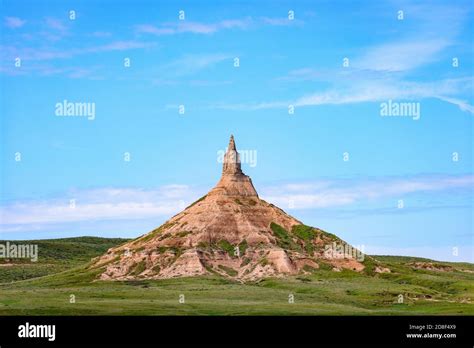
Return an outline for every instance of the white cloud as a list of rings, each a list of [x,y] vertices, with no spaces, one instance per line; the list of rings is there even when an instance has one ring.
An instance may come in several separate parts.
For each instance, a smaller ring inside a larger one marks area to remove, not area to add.
[[[239,111],[258,110],[269,109],[280,108],[284,108],[288,107],[288,105],[293,103],[290,101],[277,101],[273,102],[249,103],[235,103],[237,104],[229,103],[217,103],[213,104],[208,107],[210,109],[233,110]]]
[[[155,43],[141,41],[131,40],[125,41],[114,41],[103,45],[75,48],[65,50],[37,48],[19,48],[12,46],[4,46],[0,45],[0,50],[2,53],[2,58],[7,59],[12,59],[15,57],[21,57],[25,60],[46,60],[71,58],[78,55],[90,54],[95,53],[111,51],[122,51],[147,48],[155,46]]]
[[[13,231],[20,226],[36,226],[72,222],[107,220],[130,220],[154,217],[167,217],[184,209],[186,205],[199,197],[188,185],[168,185],[151,190],[128,188],[105,188],[81,191],[75,190],[67,193],[64,197],[38,201],[15,202],[0,208],[0,232]],[[75,206],[71,207],[70,200],[74,200]]]
[[[322,208],[343,206],[392,197],[400,197],[404,195],[415,193],[426,193],[436,191],[443,191],[453,189],[459,189],[472,190],[474,186],[474,175],[465,175],[463,176],[429,176],[405,178],[391,178],[376,180],[356,182],[352,181],[348,182],[341,180],[325,181],[312,183],[279,185],[278,187],[269,187],[263,188],[261,195],[264,199],[277,205],[283,207],[293,206],[292,209],[305,209]]]
[[[261,19],[264,24],[266,24],[274,26],[282,26],[299,25],[303,24],[303,21],[296,19],[291,20],[287,17],[276,17],[278,18],[272,17],[262,17]]]
[[[467,102],[454,98],[448,96],[455,94],[468,92],[472,85],[472,78],[469,79],[464,78],[460,79],[450,79],[426,82],[413,82],[401,81],[394,79],[370,79],[360,82],[356,82],[351,86],[308,95],[300,98],[291,103],[296,106],[306,106],[347,104],[367,102],[378,102],[390,100],[418,100],[430,98],[435,98],[456,105],[463,111],[473,113],[473,106]]]
[[[14,29],[21,28],[26,22],[26,20],[22,20],[21,18],[15,17],[5,17],[5,26],[9,28]]]
[[[213,54],[199,54],[187,55],[180,58],[165,65],[160,68],[160,76],[168,75],[179,76],[192,74],[214,65],[230,59],[233,57],[232,55],[219,53]]]
[[[150,47],[154,45],[153,43],[138,41],[132,40],[124,41],[115,41],[105,45],[88,48],[82,50],[80,49],[76,51],[78,52],[91,53],[107,51],[121,51],[133,49],[145,48]]]
[[[284,76],[276,78],[277,81],[305,81],[321,79],[323,76],[322,72],[312,68],[307,67],[305,68],[295,69],[290,71],[286,76]]]
[[[380,102],[390,100],[414,100],[419,101],[425,99],[438,99],[451,104],[455,105],[465,112],[474,113],[474,108],[468,101],[453,97],[458,94],[469,94],[472,89],[473,78],[448,79],[425,82],[417,82],[405,81],[390,77],[368,77],[361,79],[358,75],[360,72],[355,71],[354,73],[345,74],[346,82],[338,77],[334,87],[323,91],[305,95],[293,100],[264,102],[256,103],[239,103],[235,104],[217,103],[210,106],[211,109],[235,110],[256,110],[282,108],[286,108],[290,105],[297,107],[302,107],[326,105],[331,105],[352,104],[370,102]]]
[[[112,36],[112,34],[111,32],[101,31],[94,31],[96,32],[92,32],[90,35],[97,38],[106,38]]]
[[[219,28],[219,24],[207,24],[196,22],[191,22],[183,21],[179,23],[178,24],[176,28],[176,32],[180,33],[191,32],[189,33],[204,34],[210,34],[216,32]]]
[[[158,36],[184,33],[205,34],[212,34],[221,30],[234,29],[234,28],[241,29],[246,29],[251,25],[252,21],[249,17],[244,19],[228,19],[213,23],[205,23],[189,21],[179,21],[175,23],[165,23],[159,26],[148,24],[135,25],[135,31],[138,33],[149,34]]]
[[[63,22],[61,20],[49,17],[45,19],[45,22],[48,27],[52,29],[54,29],[58,31],[66,31],[67,29],[67,28]]]
[[[137,33],[141,33],[157,35],[170,35],[176,33],[175,29],[169,28],[159,28],[155,26],[147,24],[143,24],[141,25],[137,25],[135,26],[135,30]]]
[[[440,53],[451,45],[456,44],[456,36],[460,31],[468,13],[468,9],[455,5],[425,3],[411,4],[407,3],[400,6],[404,11],[409,23],[402,22],[398,23],[405,28],[399,32],[401,36],[397,40],[369,47],[364,55],[351,60],[351,66],[357,68],[378,71],[403,72],[412,70],[436,61],[441,58]]]
[[[172,35],[184,33],[202,34],[207,35],[216,33],[223,30],[236,29],[245,30],[260,24],[272,26],[279,26],[300,25],[304,22],[298,19],[290,20],[286,17],[276,18],[263,17],[258,20],[255,20],[250,17],[245,18],[235,19],[226,19],[212,23],[205,23],[185,20],[171,23],[164,23],[159,25],[145,24],[139,24],[134,27],[136,33],[141,34],[147,34],[159,36],[168,35]]]
[[[444,39],[418,39],[408,41],[396,42],[380,45],[372,48],[360,58],[354,60],[351,64],[354,68],[382,71],[388,71],[393,72],[411,70],[435,61],[442,50],[449,46],[449,42]]]
[[[474,114],[474,106],[469,104],[467,101],[449,97],[441,96],[437,96],[436,98],[452,104],[457,106],[463,111],[465,111]]]

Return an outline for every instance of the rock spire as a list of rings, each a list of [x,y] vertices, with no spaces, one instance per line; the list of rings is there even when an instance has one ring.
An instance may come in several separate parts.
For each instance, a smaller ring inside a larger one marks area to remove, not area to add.
[[[239,196],[252,197],[258,197],[258,195],[249,176],[245,175],[241,169],[240,156],[236,148],[234,137],[231,135],[228,147],[223,159],[223,169],[221,178],[214,189],[211,190],[209,194],[212,195]]]
[[[224,156],[223,167],[223,175],[234,175],[239,174],[244,175],[241,169],[240,156],[236,148],[235,141],[233,135],[231,135],[228,147],[226,152]]]

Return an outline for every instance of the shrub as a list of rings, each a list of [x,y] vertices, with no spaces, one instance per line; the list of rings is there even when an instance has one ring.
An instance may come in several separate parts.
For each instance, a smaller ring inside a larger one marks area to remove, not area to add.
[[[292,231],[291,232],[299,238],[305,241],[309,241],[313,240],[316,236],[316,232],[315,231],[312,227],[304,225],[296,225],[292,227]]]
[[[218,247],[223,250],[227,252],[230,256],[234,256],[234,247],[226,240],[220,240],[217,244]]]
[[[289,249],[301,251],[301,249],[292,239],[289,235],[287,231],[281,226],[277,224],[272,222],[270,225],[270,227],[277,239],[277,244],[281,247],[285,249]]]

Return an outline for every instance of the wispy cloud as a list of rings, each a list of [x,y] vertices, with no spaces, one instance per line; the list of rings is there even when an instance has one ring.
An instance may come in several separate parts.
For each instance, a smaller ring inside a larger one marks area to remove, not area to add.
[[[107,220],[129,220],[165,216],[170,216],[183,209],[194,199],[199,196],[187,185],[169,185],[150,190],[127,188],[105,188],[81,191],[75,190],[67,193],[64,197],[38,201],[31,201],[15,202],[6,206],[2,206],[0,210],[0,231],[7,231],[19,226],[36,226],[72,222]],[[75,200],[72,206],[70,199]]]
[[[355,83],[350,86],[345,86],[341,88],[328,90],[321,93],[316,93],[301,97],[291,103],[296,106],[308,106],[346,104],[368,102],[377,102],[386,101],[390,99],[399,100],[419,100],[429,98],[435,98],[458,106],[462,111],[466,111],[472,113],[473,107],[468,102],[449,97],[461,93],[469,92],[472,87],[473,78],[461,78],[459,79],[448,79],[429,82],[414,82],[402,81],[395,79],[373,79]]]
[[[422,82],[417,82],[399,78],[396,74],[366,70],[352,69],[344,71],[320,71],[309,68],[303,68],[292,71],[285,76],[277,78],[276,81],[291,82],[319,80],[332,84],[325,90],[311,93],[292,99],[245,103],[228,103],[222,102],[213,104],[208,107],[214,109],[237,110],[256,110],[282,108],[286,108],[290,105],[297,107],[303,107],[329,105],[353,104],[371,102],[381,102],[389,100],[407,100],[418,101],[426,99],[437,99],[454,105],[464,112],[474,113],[474,109],[468,97],[472,95],[474,77],[449,78]]]
[[[150,34],[155,35],[170,35],[176,33],[175,29],[171,28],[159,28],[153,25],[147,24],[143,24],[139,25],[135,25],[135,31],[138,33]]]
[[[48,17],[44,19],[43,27],[44,29],[38,32],[39,36],[49,41],[54,42],[61,40],[65,37],[70,35],[70,31],[68,26],[61,20],[56,18]]]
[[[67,28],[65,24],[61,20],[54,18],[49,17],[45,19],[45,22],[48,27],[52,29],[54,29],[58,31],[63,31],[67,30]]]
[[[232,81],[228,80],[217,81],[213,80],[190,80],[188,85],[202,87],[207,87],[220,86],[229,85],[233,83]]]
[[[468,101],[464,100],[460,100],[460,99],[443,96],[437,96],[437,98],[444,101],[457,106],[463,111],[465,111],[474,114],[474,106],[469,104]]]
[[[305,68],[295,69],[290,71],[284,76],[277,77],[275,80],[278,81],[292,81],[299,82],[303,81],[320,80],[324,75],[321,70],[313,69],[315,68],[306,67]]]
[[[159,68],[160,76],[180,76],[193,74],[206,68],[213,66],[226,60],[230,60],[233,56],[229,54],[217,53],[213,53],[211,54],[198,54],[186,55],[162,66]]]
[[[124,51],[128,50],[148,48],[156,46],[156,44],[152,42],[139,41],[133,40],[125,40],[123,41],[114,41],[106,44],[94,46],[73,48],[64,50],[53,48],[41,48],[21,47],[2,45],[0,45],[1,57],[4,60],[8,60],[12,61],[15,57],[21,57],[22,60],[29,61],[40,61],[58,59],[66,59],[81,55],[98,53],[112,51]]]
[[[146,34],[150,34],[158,36],[165,35],[170,35],[182,33],[207,34],[211,34],[226,29],[232,29],[236,28],[241,29],[246,29],[251,25],[252,21],[249,17],[242,19],[228,19],[213,23],[205,23],[189,21],[179,21],[175,23],[166,23],[157,26],[149,24],[144,24],[136,25],[135,28],[136,33]]]
[[[77,64],[69,64],[67,60],[77,56],[100,53],[150,48],[156,46],[153,42],[131,41],[115,41],[101,45],[77,48],[73,48],[66,50],[61,50],[53,48],[19,48],[11,46],[4,46],[0,45],[0,60],[2,63],[0,66],[0,72],[11,76],[22,75],[29,75],[46,76],[61,75],[68,78],[78,79],[83,78],[94,80],[104,79],[100,71],[101,66],[80,66]],[[29,63],[24,65],[21,69],[16,69],[12,63],[16,57],[20,57],[24,61],[29,61]],[[66,62],[53,65],[48,62],[57,60],[63,60]]]
[[[286,17],[276,18],[266,17],[262,17],[258,19],[254,19],[251,17],[236,19],[225,19],[217,22],[209,23],[185,20],[181,21],[165,23],[156,25],[150,24],[139,24],[134,27],[136,34],[149,34],[158,36],[179,34],[184,33],[203,34],[207,35],[216,33],[223,30],[237,29],[244,30],[261,25],[276,26],[282,26],[301,25],[305,22],[299,19],[290,20]]]
[[[111,32],[103,31],[95,31],[90,34],[90,35],[97,38],[107,38],[111,36],[112,36],[112,34]]]
[[[74,79],[82,79],[84,78],[93,80],[97,80],[102,79],[98,73],[99,66],[87,67],[80,67],[74,66],[58,68],[53,67],[49,66],[34,66],[33,69],[35,69],[39,75],[46,76],[59,75],[63,75],[69,78]]]
[[[222,102],[214,103],[208,106],[209,109],[232,110],[235,111],[251,111],[268,109],[281,108],[287,108],[293,102],[289,101],[262,102],[260,103],[228,103]]]
[[[185,80],[177,78],[173,79],[152,78],[151,83],[156,86],[180,86],[184,85],[200,87],[210,87],[230,85],[234,82],[230,80],[217,80],[197,79]],[[173,109],[178,108],[178,105],[173,104],[164,105],[166,109]]]
[[[290,105],[297,107],[304,107],[328,105],[334,105],[353,104],[371,102],[380,102],[390,100],[420,100],[430,98],[435,98],[456,105],[463,111],[472,113],[473,107],[466,101],[449,97],[449,96],[468,89],[471,82],[464,79],[456,80],[445,80],[426,83],[406,82],[388,79],[384,81],[378,80],[369,80],[358,83],[351,82],[351,85],[338,85],[330,89],[305,95],[295,99],[259,102],[255,103],[227,103],[221,102],[210,105],[209,108],[214,109],[245,111],[252,110],[277,109],[286,109]],[[457,87],[452,89],[453,85]]]
[[[284,208],[289,206],[293,209],[308,209],[346,206],[388,198],[397,199],[406,195],[420,193],[441,192],[456,189],[460,189],[470,194],[474,188],[474,175],[462,175],[460,176],[419,176],[400,178],[395,177],[383,178],[376,178],[369,180],[326,180],[321,182],[292,185],[280,185],[276,187],[264,187],[261,193],[263,198]]]
[[[302,25],[304,22],[301,20],[297,19],[293,19],[291,20],[287,17],[262,17],[261,19],[263,23],[268,25],[275,26],[285,26],[298,25]]]
[[[402,29],[398,38],[394,40],[368,48],[367,52],[351,62],[351,66],[361,69],[380,71],[402,72],[418,68],[441,59],[440,53],[456,43],[456,38],[466,19],[469,10],[461,5],[449,5],[441,3],[421,3],[403,3],[398,5],[408,16],[411,24],[400,22]]]
[[[156,44],[149,42],[138,41],[132,40],[126,40],[122,41],[115,41],[105,45],[90,47],[91,48],[80,49],[76,51],[77,54],[82,53],[93,53],[109,51],[122,51],[134,49],[138,49],[150,47],[154,46]]]
[[[361,57],[354,60],[352,64],[355,68],[380,71],[388,71],[393,72],[411,70],[432,62],[437,59],[439,53],[451,44],[447,39],[418,39],[384,44],[371,48]]]
[[[27,21],[17,17],[5,17],[5,21],[4,22],[6,27],[13,29],[21,28],[26,22]]]

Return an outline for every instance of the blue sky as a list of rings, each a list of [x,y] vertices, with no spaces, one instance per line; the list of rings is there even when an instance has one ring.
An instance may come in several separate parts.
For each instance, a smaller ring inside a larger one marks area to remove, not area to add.
[[[251,156],[242,169],[251,176],[261,197],[274,203],[306,223],[322,228],[371,253],[412,255],[444,260],[473,262],[473,137],[473,5],[468,1],[448,2],[364,1],[201,1],[197,2],[147,1],[3,1],[1,5],[0,45],[1,118],[0,239],[49,238],[84,235],[134,237],[146,233],[207,192],[217,182],[222,168],[217,155],[226,147],[230,133],[235,135],[238,149]],[[64,101],[95,104],[95,118],[56,116],[56,105]],[[390,102],[419,106],[419,116],[381,116],[381,104]]]

